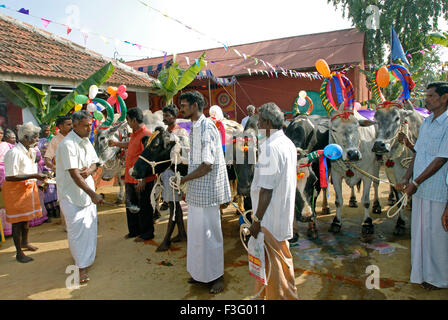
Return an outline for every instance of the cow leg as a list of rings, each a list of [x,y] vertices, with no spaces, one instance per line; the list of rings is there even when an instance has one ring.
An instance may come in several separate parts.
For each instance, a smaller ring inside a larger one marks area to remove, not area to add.
[[[398,217],[397,221],[393,234],[396,236],[403,236],[406,230],[405,226],[406,224],[404,219],[403,218],[403,209],[398,213]],[[394,194],[395,192],[396,199],[401,199],[402,193],[399,192],[394,189]]]
[[[388,204],[389,206],[393,206],[398,198],[395,197],[395,191],[393,187],[391,186],[390,185],[390,190],[388,198]]]
[[[354,186],[352,187],[351,188],[351,194],[349,202],[349,207],[356,208],[358,207],[355,193],[355,186]]]
[[[364,179],[363,182],[363,193],[362,202],[364,209],[364,219],[362,225],[362,234],[365,235],[372,235],[374,232],[374,228],[372,218],[371,218],[369,213],[370,201],[369,195],[370,193],[370,189],[372,181],[369,179]]]
[[[235,196],[237,197],[237,205],[238,207],[237,214],[240,214],[240,212],[244,213],[245,212],[244,201],[244,196],[240,195]]]
[[[338,175],[340,174],[334,173],[332,173],[332,179],[333,181],[336,198],[335,204],[336,206],[336,217],[334,218],[329,230],[329,232],[338,233],[340,232],[341,228],[341,213],[343,204],[342,189],[342,177]]]
[[[374,201],[372,209],[372,213],[377,214],[381,214],[381,206],[379,202],[379,195],[378,193],[379,183],[375,182],[373,182],[374,194]]]
[[[327,188],[322,188],[323,195],[322,204],[322,210],[321,214],[323,215],[327,215],[330,214],[330,209],[328,205],[327,192]]]
[[[116,204],[121,204],[125,202],[125,193],[124,182],[121,176],[121,174],[118,174],[118,176],[119,192],[118,197],[116,201]]]

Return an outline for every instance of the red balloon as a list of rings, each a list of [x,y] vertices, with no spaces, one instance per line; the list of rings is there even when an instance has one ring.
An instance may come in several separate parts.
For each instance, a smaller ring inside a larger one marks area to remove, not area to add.
[[[110,105],[114,105],[117,101],[116,97],[114,96],[110,96],[107,100],[107,101]]]
[[[120,85],[117,90],[117,92],[120,96],[121,95],[126,92],[127,88],[125,85]],[[124,97],[123,99],[125,99]]]
[[[120,95],[123,100],[127,99],[128,95],[128,93],[126,92],[124,92],[121,94]]]

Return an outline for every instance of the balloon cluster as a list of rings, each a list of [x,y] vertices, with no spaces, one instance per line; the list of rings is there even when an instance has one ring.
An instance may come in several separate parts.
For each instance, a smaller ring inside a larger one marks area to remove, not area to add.
[[[372,90],[373,90],[378,102],[382,102],[385,100],[379,88],[386,88],[390,84],[391,80],[395,81],[395,79],[399,80],[403,88],[402,92],[398,98],[399,101],[404,104],[406,100],[410,99],[410,93],[413,89],[415,87],[415,83],[412,78],[408,70],[404,67],[400,65],[394,64],[389,65],[380,67],[376,72],[375,79],[377,86],[372,86]]]
[[[81,105],[86,104],[87,104],[87,111],[91,112],[96,120],[100,121],[104,118],[101,112],[104,108],[105,107],[100,104],[93,101],[98,93],[99,89],[96,85],[91,85],[89,89],[89,94],[88,96],[82,95],[77,95],[74,100],[76,104],[74,108],[74,112],[81,110],[83,106]]]
[[[120,85],[118,88],[109,86],[107,89],[107,91],[110,96],[107,100],[107,101],[112,107],[115,103],[116,104],[116,108],[119,113],[121,113],[120,105],[118,99],[117,100],[117,95],[121,97],[123,100],[127,99],[128,95],[127,91],[126,93],[127,87],[124,85]]]

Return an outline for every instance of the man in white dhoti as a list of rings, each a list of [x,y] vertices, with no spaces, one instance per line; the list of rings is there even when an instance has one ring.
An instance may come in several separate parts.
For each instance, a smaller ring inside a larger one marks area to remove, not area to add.
[[[92,117],[88,111],[79,111],[72,114],[73,126],[73,130],[60,142],[56,152],[57,191],[67,228],[69,246],[71,253],[80,272],[80,283],[90,281],[87,272],[87,268],[93,264],[95,258],[97,241],[97,210],[96,205],[104,200],[95,191],[94,181],[92,175],[97,169],[96,164],[99,160],[93,147],[88,138],[92,128]]]
[[[253,212],[253,223],[250,228],[251,235],[256,239],[261,231],[264,235],[264,244],[269,255],[265,255],[266,267],[266,275],[270,274],[265,288],[260,281],[256,279],[255,292],[260,292],[259,299],[267,298],[269,300],[297,300],[297,294],[295,283],[293,260],[289,247],[288,239],[293,237],[293,227],[296,186],[297,149],[293,143],[284,133],[282,129],[284,118],[283,113],[279,107],[273,103],[266,103],[259,108],[259,122],[258,127],[265,132],[267,139],[260,145],[260,154],[255,168],[253,181],[251,185],[251,196]]]
[[[187,270],[191,276],[188,283],[206,283],[211,286],[210,293],[220,293],[224,288],[224,263],[223,240],[221,227],[220,204],[229,203],[231,199],[230,186],[226,169],[226,165],[222,148],[220,135],[213,121],[203,116],[203,109],[205,105],[205,98],[198,91],[190,91],[182,94],[179,99],[182,113],[184,117],[193,121],[190,133],[190,149],[188,175],[182,178],[181,183],[187,183],[186,201],[188,205],[187,242]]]
[[[439,82],[429,84],[426,93],[426,107],[432,114],[425,119],[420,127],[419,136],[414,147],[416,152],[412,162],[402,181],[396,188],[403,190],[410,198],[412,194],[411,261],[412,268],[410,282],[421,284],[425,289],[432,290],[442,288],[448,288],[448,233],[444,231],[442,218],[448,202],[448,187],[445,181],[448,171],[448,82]],[[412,176],[412,182],[408,183]]]

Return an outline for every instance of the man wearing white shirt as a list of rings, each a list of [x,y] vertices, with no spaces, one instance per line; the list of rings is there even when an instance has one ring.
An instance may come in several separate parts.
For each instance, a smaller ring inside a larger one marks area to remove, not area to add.
[[[247,122],[251,116],[255,114],[255,107],[252,105],[248,105],[246,109],[247,109],[248,113],[248,115],[242,119],[241,124],[243,128],[244,129],[247,123]]]
[[[88,138],[92,128],[92,117],[89,112],[83,110],[73,113],[72,117],[73,123],[73,130],[62,140],[57,148],[56,154],[57,190],[61,208],[64,213],[68,235],[69,247],[76,264],[79,269],[81,283],[88,281],[87,268],[93,264],[96,255],[97,233],[97,210],[96,205],[104,200],[95,191],[94,181],[92,175],[97,169],[96,164],[99,160],[93,147]]]
[[[290,300],[297,299],[297,291],[295,287],[294,268],[288,240],[293,237],[293,229],[294,207],[296,187],[296,179],[297,153],[295,145],[281,130],[285,116],[275,103],[267,103],[259,108],[259,122],[260,134],[265,130],[266,140],[261,144],[259,158],[255,168],[254,177],[251,187],[251,197],[253,209],[253,223],[250,228],[251,235],[256,239],[260,231],[264,234],[264,243],[269,255],[265,255],[266,265],[266,275],[270,274],[266,286],[261,292],[259,298],[263,299],[265,297],[269,300],[285,299]],[[263,284],[256,279],[255,292],[261,291]]]

